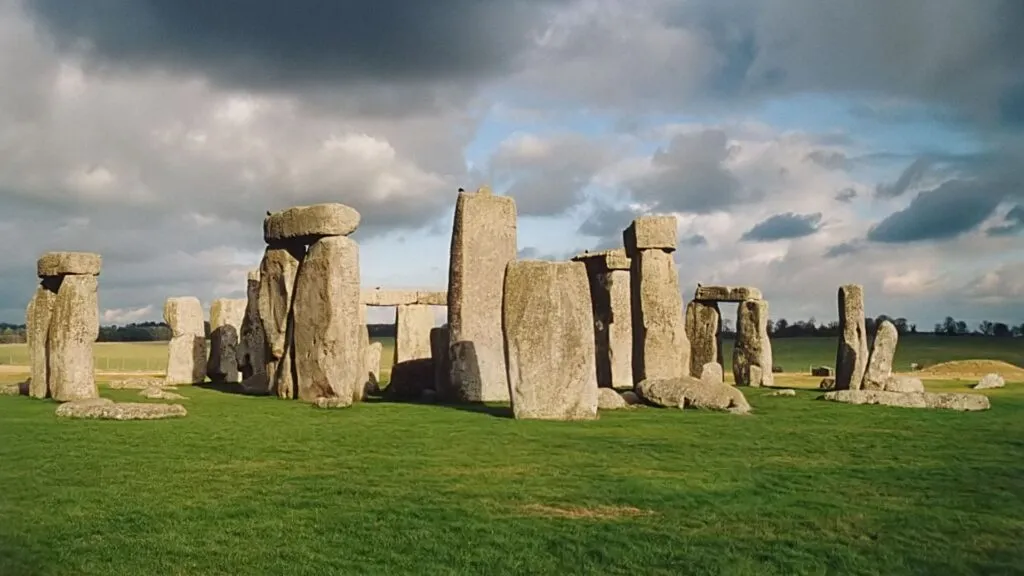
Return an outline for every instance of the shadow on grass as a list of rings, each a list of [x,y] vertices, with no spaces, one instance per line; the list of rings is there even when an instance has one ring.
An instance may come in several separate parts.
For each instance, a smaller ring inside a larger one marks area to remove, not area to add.
[[[487,415],[502,418],[513,418],[512,407],[504,405],[469,403],[462,403],[443,401],[400,398],[392,398],[385,395],[379,396],[369,396],[364,399],[363,403],[398,404],[406,404],[430,406]]]
[[[191,384],[192,387],[228,394],[244,396],[267,396],[267,394],[256,394],[245,390],[240,383],[228,382],[220,382],[204,381],[206,382]]]

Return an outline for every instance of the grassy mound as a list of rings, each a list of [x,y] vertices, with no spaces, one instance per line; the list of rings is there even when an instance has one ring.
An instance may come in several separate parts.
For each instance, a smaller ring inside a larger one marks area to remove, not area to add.
[[[995,373],[1001,375],[1007,382],[1024,382],[1024,369],[1006,362],[997,360],[976,359],[972,360],[961,360],[945,362],[928,367],[913,374],[922,378],[949,379],[978,379],[989,373]]]

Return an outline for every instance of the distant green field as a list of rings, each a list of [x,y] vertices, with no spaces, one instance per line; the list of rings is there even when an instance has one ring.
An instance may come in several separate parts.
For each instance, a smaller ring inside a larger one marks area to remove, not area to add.
[[[904,336],[899,343],[895,360],[895,368],[900,371],[908,371],[912,362],[927,366],[946,361],[976,359],[1001,360],[1024,368],[1024,339],[973,337],[947,337],[928,335]],[[96,343],[95,348],[96,368],[103,371],[163,371],[166,364],[166,342],[147,343]],[[774,363],[788,372],[805,373],[811,365],[834,365],[837,342],[832,338],[782,338],[772,340]],[[27,365],[29,360],[25,344],[0,344],[0,365]],[[393,338],[375,338],[385,346],[382,352],[382,376],[388,374],[393,361],[394,343]],[[726,370],[731,370],[733,341],[725,340],[723,352]]]

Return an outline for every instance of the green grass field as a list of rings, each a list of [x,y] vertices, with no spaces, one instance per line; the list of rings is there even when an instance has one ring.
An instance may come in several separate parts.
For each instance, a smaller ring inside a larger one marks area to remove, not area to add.
[[[787,574],[1024,574],[1024,383],[989,392],[994,408],[977,414],[826,403],[813,391],[798,391],[795,398],[770,397],[770,390],[744,389],[755,411],[751,416],[647,408],[602,414],[598,421],[567,423],[512,420],[508,408],[367,402],[341,411],[321,411],[301,403],[181,386],[189,416],[176,420],[140,422],[57,420],[53,402],[17,397],[0,398],[0,575],[69,574]],[[940,339],[958,344],[935,352],[939,340],[906,339],[896,363],[983,357],[1021,363],[1021,350],[978,346],[970,339]],[[833,340],[806,345],[783,339],[774,342],[777,363],[789,369],[831,363]],[[97,345],[97,357],[131,347],[136,357],[165,353],[160,345]],[[925,381],[931,391],[969,391],[965,382]],[[135,391],[100,389],[103,396],[123,401],[143,401]]]

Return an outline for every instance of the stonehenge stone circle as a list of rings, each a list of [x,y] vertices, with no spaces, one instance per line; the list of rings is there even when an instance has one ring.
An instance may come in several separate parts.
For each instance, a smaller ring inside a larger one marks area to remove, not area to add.
[[[745,300],[739,304],[737,320],[736,340],[733,357],[733,373],[736,386],[773,386],[773,361],[771,345],[767,329],[768,315],[768,302],[763,300]]]
[[[208,354],[203,307],[197,297],[173,297],[166,300],[164,308],[164,319],[170,328],[172,336],[168,346],[168,360],[165,380],[168,385],[177,385],[201,383],[205,380]]]
[[[451,389],[456,399],[472,402],[510,401],[502,334],[502,296],[506,265],[517,258],[517,215],[515,201],[510,197],[493,195],[488,189],[484,188],[475,193],[460,192],[456,205],[451,244],[447,301],[450,339]]]
[[[594,324],[586,266],[578,262],[517,261],[508,263],[504,283],[502,325],[508,362],[509,393],[515,419],[581,420],[598,418],[598,390],[595,363]]]
[[[258,299],[258,310],[265,340],[265,371],[269,392],[283,398],[293,398],[295,385],[293,372],[292,349],[292,305],[296,277],[300,263],[305,254],[305,247],[300,244],[286,247],[267,246],[260,267],[260,279]]]
[[[268,215],[264,220],[264,240],[269,246],[278,243],[312,244],[322,237],[339,236],[347,236],[356,230],[360,222],[360,214],[354,209],[346,205],[335,203],[327,203],[308,206],[297,206]]]
[[[631,303],[633,350],[633,381],[638,382],[653,378],[663,379],[680,377],[690,373],[690,344],[685,329],[682,301],[676,268],[672,253],[675,249],[677,238],[676,219],[672,216],[647,216],[636,219],[624,232],[623,236],[627,254],[631,261]]]
[[[580,254],[572,259],[586,265],[591,292],[596,354],[596,368],[599,387],[622,388],[632,388],[632,322],[630,284],[630,261],[623,248],[606,251]]]
[[[230,382],[235,383],[240,381],[239,363],[238,354],[241,326],[245,316],[248,303],[246,299],[217,299],[212,302],[210,310],[210,327],[209,358],[207,366],[207,375],[213,382]]]
[[[238,366],[243,380],[249,380],[258,374],[265,374],[266,367],[265,363],[266,343],[259,312],[259,293],[260,277],[259,268],[248,272],[247,283],[247,296],[244,316],[240,327],[239,342],[237,353]]]
[[[313,402],[320,398],[338,398],[340,402],[347,398],[349,404],[362,395],[356,390],[363,385],[364,354],[361,345],[359,249],[356,242],[344,236],[325,236],[314,242],[305,254],[297,273],[294,288],[293,318],[293,348],[297,397],[302,401]]]
[[[892,365],[898,341],[898,332],[895,326],[889,320],[883,320],[878,326],[862,385],[862,389],[871,390],[883,390],[887,379],[892,375]]]
[[[835,390],[857,390],[861,389],[868,362],[868,345],[864,314],[864,294],[862,285],[842,285],[838,290],[839,338],[835,367]]]
[[[709,301],[692,300],[687,304],[685,318],[685,327],[691,346],[691,357],[689,369],[689,375],[701,378],[705,365],[709,363],[722,364],[722,352],[720,339],[721,321],[721,315],[717,302]]]

